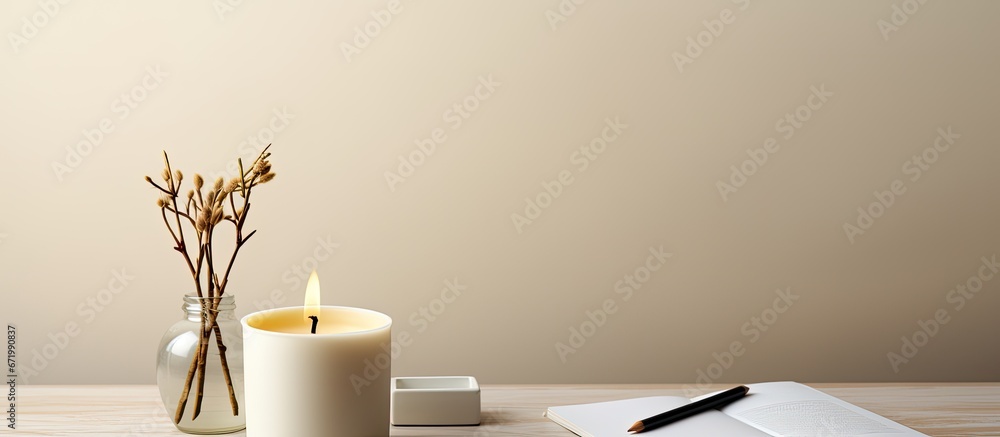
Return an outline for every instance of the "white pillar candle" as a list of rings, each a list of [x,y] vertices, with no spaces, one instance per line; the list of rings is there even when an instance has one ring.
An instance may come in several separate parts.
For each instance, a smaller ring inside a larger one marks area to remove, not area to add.
[[[333,306],[310,306],[273,309],[251,314],[243,318],[246,431],[248,437],[273,437],[284,436],[307,437],[385,437],[389,435],[389,415],[391,359],[383,346],[390,344],[391,317],[367,309]],[[316,334],[311,333],[312,322],[307,315],[317,315]]]

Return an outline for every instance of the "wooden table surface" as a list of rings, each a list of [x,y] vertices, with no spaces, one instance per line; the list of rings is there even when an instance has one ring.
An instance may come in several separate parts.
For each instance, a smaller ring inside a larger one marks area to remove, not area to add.
[[[19,386],[18,391],[18,424],[16,432],[6,428],[6,435],[31,436],[95,435],[110,436],[185,436],[174,428],[162,407],[156,387],[149,385],[118,385],[114,386]],[[932,436],[1000,436],[1000,383],[922,383],[918,384],[813,384],[809,385]],[[477,427],[392,427],[391,436],[573,436],[569,432],[542,416],[545,409],[550,406],[660,395],[684,395],[679,385],[487,385],[482,388],[483,424]],[[729,386],[719,385],[713,389],[723,389]],[[244,436],[244,431],[229,435]]]

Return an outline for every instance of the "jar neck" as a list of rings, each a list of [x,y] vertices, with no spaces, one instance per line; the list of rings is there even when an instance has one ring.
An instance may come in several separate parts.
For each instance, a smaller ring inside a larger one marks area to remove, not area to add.
[[[205,309],[212,308],[218,311],[217,320],[235,320],[235,298],[231,295],[224,295],[220,297],[208,298],[189,294],[183,297],[184,302],[182,309],[185,313],[187,319],[193,321],[200,322],[202,313]]]

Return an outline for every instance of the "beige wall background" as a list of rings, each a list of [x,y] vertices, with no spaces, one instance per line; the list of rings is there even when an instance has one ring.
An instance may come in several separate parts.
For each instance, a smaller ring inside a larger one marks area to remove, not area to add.
[[[8,44],[0,48],[0,151],[0,256],[3,321],[16,325],[22,378],[28,383],[153,383],[155,347],[165,329],[181,317],[181,296],[191,290],[185,267],[171,247],[143,175],[159,174],[162,148],[187,175],[221,173],[234,158],[255,156],[257,143],[272,141],[277,180],[258,191],[250,225],[259,230],[238,259],[232,286],[241,316],[265,307],[300,305],[308,270],[319,270],[325,302],[385,311],[413,340],[393,364],[396,375],[471,374],[488,383],[813,381],[995,381],[1000,379],[1000,278],[990,269],[1000,245],[997,187],[1000,52],[999,3],[988,1],[585,1],[237,2],[2,2],[0,24]],[[656,271],[641,271],[653,250],[671,254]],[[448,280],[464,287],[459,298],[438,302]],[[437,136],[432,153],[422,153],[416,142]]]

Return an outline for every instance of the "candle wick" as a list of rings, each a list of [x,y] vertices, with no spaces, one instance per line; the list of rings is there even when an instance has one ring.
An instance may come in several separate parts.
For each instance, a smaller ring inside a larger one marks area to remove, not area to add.
[[[308,316],[308,318],[312,320],[311,334],[316,334],[316,332],[318,321],[318,317],[314,315],[312,316]]]

